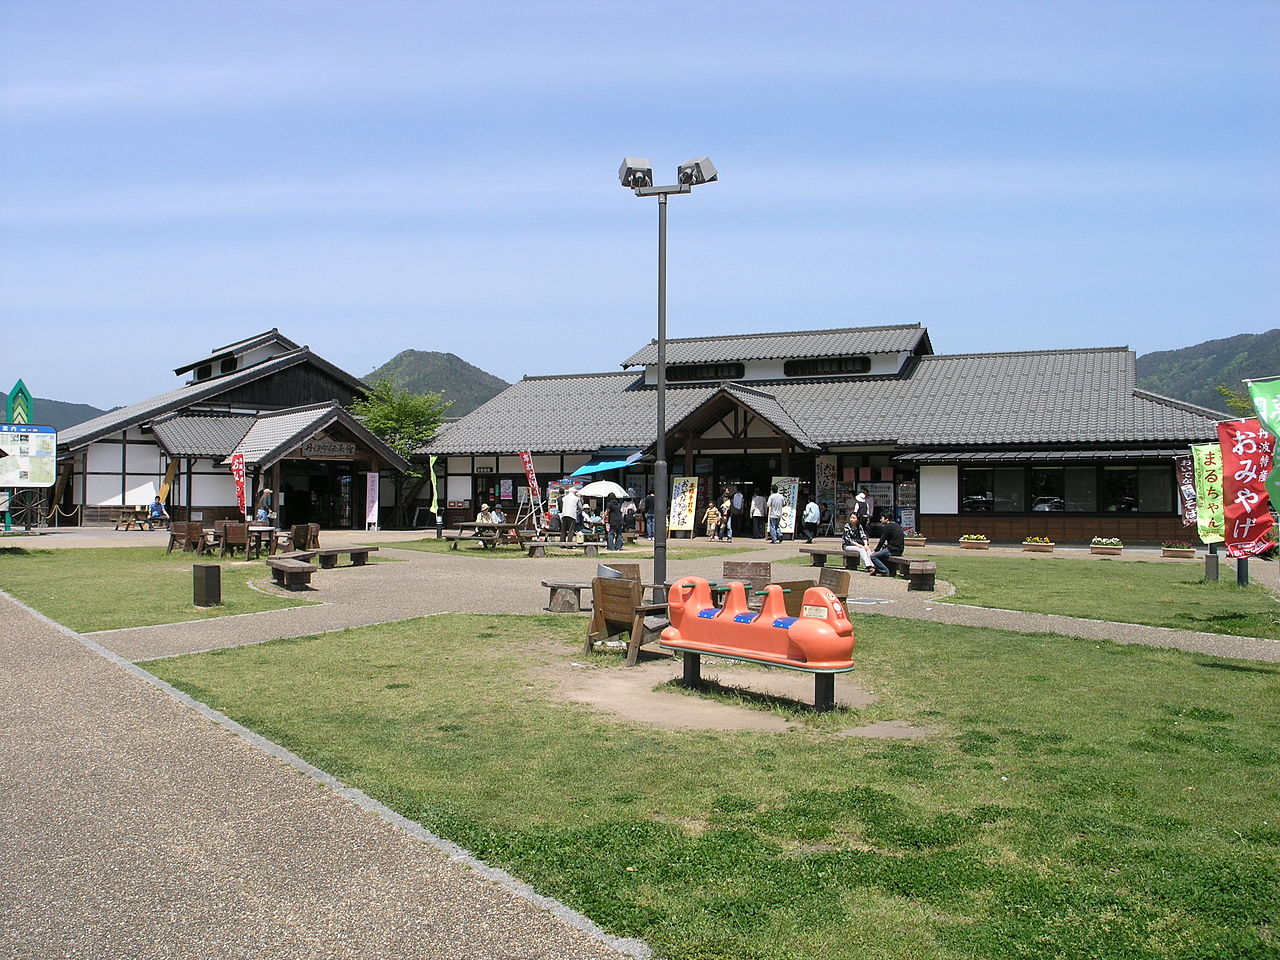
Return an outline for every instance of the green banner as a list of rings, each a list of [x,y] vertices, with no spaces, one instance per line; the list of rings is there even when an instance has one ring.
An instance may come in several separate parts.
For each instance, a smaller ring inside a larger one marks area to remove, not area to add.
[[[1280,378],[1260,381],[1246,381],[1259,421],[1264,429],[1280,441]],[[1280,505],[1280,471],[1273,468],[1268,472],[1265,485],[1273,505]]]
[[[1224,528],[1222,458],[1219,443],[1191,445],[1195,469],[1195,483],[1197,499],[1197,523],[1199,538],[1206,544],[1224,542]]]
[[[440,494],[439,486],[440,484],[440,479],[435,470],[437,460],[437,456],[429,456],[429,462],[428,473],[432,486],[432,496],[431,511],[434,516],[439,516]]]

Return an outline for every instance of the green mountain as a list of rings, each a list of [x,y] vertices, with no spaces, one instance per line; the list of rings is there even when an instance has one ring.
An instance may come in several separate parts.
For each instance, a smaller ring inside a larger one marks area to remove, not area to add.
[[[1210,341],[1175,350],[1148,353],[1137,357],[1138,384],[1141,388],[1227,413],[1231,412],[1215,389],[1219,384],[1244,392],[1243,379],[1280,376],[1280,328],[1260,334],[1246,334]]]
[[[87,404],[73,403],[32,397],[34,407],[32,420],[35,424],[52,426],[61,431],[99,416],[108,411]]]
[[[415,393],[441,391],[452,404],[448,410],[448,417],[455,418],[469,413],[510,385],[507,382],[472,365],[453,354],[430,351],[405,350],[368,374],[363,380],[370,383],[382,377],[392,377],[403,387]]]

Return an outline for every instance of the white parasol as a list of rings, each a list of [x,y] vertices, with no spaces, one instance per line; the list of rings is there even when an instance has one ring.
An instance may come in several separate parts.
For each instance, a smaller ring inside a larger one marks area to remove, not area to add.
[[[598,480],[585,485],[578,491],[581,496],[602,498],[612,494],[619,499],[627,499],[628,495],[625,489],[615,482],[606,480]]]

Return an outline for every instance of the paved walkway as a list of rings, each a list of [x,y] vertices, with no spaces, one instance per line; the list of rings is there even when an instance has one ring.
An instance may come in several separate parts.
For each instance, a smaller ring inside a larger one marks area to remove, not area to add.
[[[466,859],[465,855],[160,683],[129,661],[444,612],[536,613],[548,600],[541,579],[588,579],[598,561],[579,557],[501,559],[387,550],[379,555],[404,561],[318,572],[314,579],[321,604],[253,615],[77,636],[0,595],[0,731],[0,831],[0,954],[22,958],[283,957],[613,958],[646,955],[643,945],[606,939],[585,920]],[[979,627],[1058,633],[1277,662],[1280,643],[938,603],[938,596],[907,594],[904,581],[854,575],[852,596],[889,602],[852,606],[855,612],[920,618]],[[39,547],[164,543],[165,534],[90,531],[37,538]],[[719,576],[720,558],[671,562],[673,574]],[[404,534],[330,533],[325,543],[403,540]],[[794,544],[762,549],[749,558],[779,560],[796,556]],[[226,576],[263,572],[257,564],[226,567]]]

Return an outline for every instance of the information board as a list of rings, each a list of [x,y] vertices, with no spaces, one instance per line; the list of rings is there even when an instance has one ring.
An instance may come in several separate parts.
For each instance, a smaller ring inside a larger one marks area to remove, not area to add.
[[[0,483],[0,487],[17,488],[48,487],[53,485],[56,479],[56,461],[57,431],[51,426],[20,424],[0,424]]]

